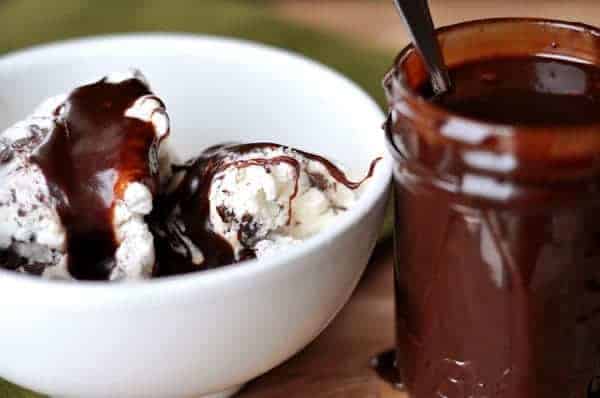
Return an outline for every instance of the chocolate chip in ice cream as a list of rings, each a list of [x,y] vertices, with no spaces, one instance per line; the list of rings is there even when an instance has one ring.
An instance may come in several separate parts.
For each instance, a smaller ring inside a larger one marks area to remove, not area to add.
[[[15,270],[24,265],[27,264],[27,260],[21,257],[15,253],[9,250],[0,250],[0,268],[3,268],[11,270]]]

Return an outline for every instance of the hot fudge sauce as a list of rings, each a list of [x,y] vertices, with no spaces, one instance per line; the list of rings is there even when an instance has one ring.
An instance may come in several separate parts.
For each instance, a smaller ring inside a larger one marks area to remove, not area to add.
[[[58,211],[67,232],[68,270],[75,279],[106,280],[115,266],[115,253],[117,246],[113,223],[113,211],[116,199],[122,197],[126,184],[137,180],[156,192],[158,187],[158,171],[151,166],[157,164],[158,140],[153,123],[126,116],[126,112],[139,98],[152,95],[147,85],[135,77],[118,83],[108,82],[104,79],[96,83],[77,88],[55,112],[59,117],[56,128],[47,134],[44,141],[33,154],[32,161],[40,167],[46,178],[52,198],[56,201]]]
[[[540,126],[570,125],[600,123],[600,68],[589,64],[542,57],[507,57],[486,59],[468,62],[452,68],[450,73],[454,86],[453,90],[441,96],[432,98],[434,103],[453,113],[493,123]],[[421,89],[426,92],[428,88]]]
[[[447,49],[458,49],[451,40],[454,31],[461,40],[493,41],[512,50],[510,36],[528,31],[532,54],[460,58],[455,52],[449,55],[454,91],[439,97],[432,97],[424,71],[410,48],[402,53],[385,83],[390,102],[391,115],[386,130],[395,159],[396,257],[395,270],[398,372],[411,398],[445,397],[450,398],[585,398],[590,382],[598,372],[600,342],[600,68],[582,59],[540,56],[542,43],[555,51],[553,36],[569,31],[570,37],[585,36],[581,28],[532,20],[493,20],[455,26],[443,32]],[[588,49],[592,55],[599,42]]]

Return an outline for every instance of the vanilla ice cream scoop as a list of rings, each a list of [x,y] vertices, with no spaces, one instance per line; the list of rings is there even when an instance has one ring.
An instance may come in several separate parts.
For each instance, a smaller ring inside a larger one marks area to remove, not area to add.
[[[180,167],[175,188],[161,201],[161,213],[155,226],[155,235],[163,237],[158,245],[158,269],[160,274],[166,275],[215,267],[255,257],[263,257],[309,238],[328,226],[356,202],[361,184],[371,176],[377,160],[373,162],[367,176],[359,182],[351,182],[341,169],[323,157],[272,143],[241,144],[211,147],[197,158]]]
[[[0,133],[0,266],[53,278],[104,280],[147,278],[151,276],[155,263],[153,236],[143,218],[152,211],[154,197],[158,192],[162,177],[160,159],[167,159],[159,153],[162,142],[169,132],[169,121],[163,104],[151,91],[144,77],[137,70],[110,75],[100,81],[77,88],[68,95],[47,100],[30,117]]]

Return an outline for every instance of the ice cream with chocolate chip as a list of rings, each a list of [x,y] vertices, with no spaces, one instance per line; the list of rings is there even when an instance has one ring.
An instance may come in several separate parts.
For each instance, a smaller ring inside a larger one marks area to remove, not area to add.
[[[70,93],[47,100],[29,117],[0,133],[0,267],[49,278],[87,280],[133,280],[198,271],[277,253],[318,233],[339,219],[357,200],[363,182],[372,174],[376,161],[363,181],[351,182],[340,167],[320,156],[273,143],[230,144],[211,147],[183,165],[174,165],[172,152],[166,149],[165,139],[169,134],[169,120],[163,102],[152,93],[144,77],[137,71],[112,74],[97,82],[79,87]]]
[[[161,276],[215,267],[251,258],[268,256],[311,237],[330,225],[356,202],[362,182],[351,182],[337,165],[320,156],[272,143],[235,144],[212,147],[180,168],[179,182],[173,190],[165,196],[158,211],[161,213],[155,226],[156,235],[165,236],[158,244],[158,271]],[[371,175],[375,162],[365,180]]]

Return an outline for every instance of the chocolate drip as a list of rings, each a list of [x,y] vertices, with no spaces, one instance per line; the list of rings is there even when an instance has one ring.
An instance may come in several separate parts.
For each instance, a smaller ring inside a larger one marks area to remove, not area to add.
[[[155,208],[151,223],[155,234],[166,238],[156,240],[157,262],[156,275],[161,276],[185,273],[218,267],[236,262],[234,250],[228,242],[213,232],[210,220],[210,193],[212,181],[221,172],[231,167],[242,168],[253,166],[269,167],[277,164],[288,163],[295,171],[295,187],[290,199],[288,223],[292,220],[292,202],[298,194],[301,163],[293,157],[285,155],[271,158],[263,158],[259,157],[246,160],[230,160],[234,156],[240,156],[256,150],[276,150],[284,147],[273,143],[253,143],[251,144],[228,144],[213,146],[185,165],[174,167],[175,172],[184,172],[184,177],[173,192],[160,198]],[[372,176],[375,165],[380,159],[376,159],[371,165],[368,175],[359,182],[349,181],[343,172],[332,163],[323,157],[293,149],[289,149],[309,159],[321,163],[335,180],[351,189],[356,189],[367,179]],[[252,219],[243,220],[243,227],[240,231],[240,239],[242,243],[251,239]],[[202,253],[204,258],[201,263],[193,262],[193,253],[186,239],[190,240]],[[254,258],[256,253],[249,247],[245,247],[237,261]],[[220,215],[225,219],[231,216],[226,209],[218,209]],[[180,223],[172,221],[175,217]]]
[[[390,384],[396,389],[400,391],[405,391],[405,389],[399,374],[396,356],[396,350],[392,349],[383,352],[371,359],[371,366],[377,373],[380,378]]]
[[[382,158],[380,157],[376,158],[371,164],[368,173],[364,178],[357,182],[350,181],[347,177],[345,173],[329,160],[321,156],[307,152],[295,149],[292,150],[310,160],[321,163],[328,171],[333,178],[338,182],[344,185],[348,188],[354,190],[358,189],[366,180],[372,177],[376,165]],[[239,154],[242,154],[250,152],[256,149],[277,149],[282,147],[281,145],[273,143],[253,143],[249,144],[242,144],[237,146],[237,150]]]
[[[74,278],[88,280],[106,280],[115,266],[116,239],[113,229],[113,209],[116,199],[121,198],[128,182],[140,181],[156,192],[158,182],[156,172],[150,169],[151,162],[156,162],[157,139],[152,123],[124,116],[126,111],[138,98],[152,94],[147,86],[138,79],[130,79],[116,84],[109,83],[105,80],[76,89],[56,112],[58,119],[56,128],[48,134],[32,156],[32,160],[40,167],[46,178],[51,195],[56,202],[58,211],[67,232],[68,270]]]

